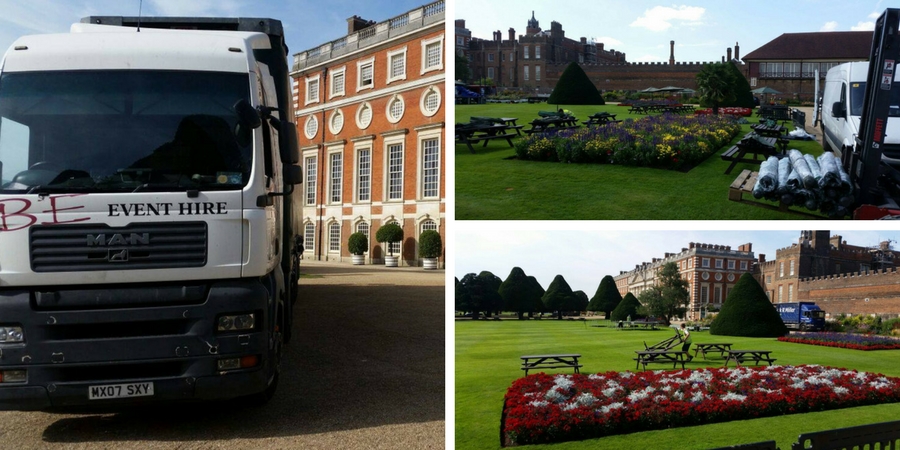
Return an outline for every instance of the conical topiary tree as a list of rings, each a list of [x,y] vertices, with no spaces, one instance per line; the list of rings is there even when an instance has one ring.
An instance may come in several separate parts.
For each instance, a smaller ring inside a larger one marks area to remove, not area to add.
[[[710,325],[710,334],[717,335],[756,337],[779,337],[789,333],[774,306],[769,300],[761,286],[751,274],[745,273],[734,286],[725,301],[719,314],[715,317]]]
[[[727,104],[724,106],[731,106],[749,108],[754,108],[753,94],[748,81],[742,74],[737,66],[733,63],[727,64],[729,70],[733,75],[733,92],[735,97],[733,102],[731,104]]]
[[[579,313],[586,311],[589,303],[589,299],[587,295],[584,291],[579,290],[572,292],[577,298],[575,311],[576,309]]]
[[[632,293],[628,292],[623,299],[609,315],[609,318],[614,321],[625,320],[630,316],[635,319],[638,318],[638,309],[641,305],[637,298]]]
[[[577,310],[577,298],[562,275],[557,275],[553,280],[541,299],[548,310],[557,312],[557,319],[562,319],[562,313],[565,311]]]
[[[534,311],[542,313],[547,310],[542,300],[545,290],[540,284],[534,276],[528,276],[527,279],[530,287],[529,294],[530,301],[533,305]],[[530,317],[531,313],[529,313]]]
[[[597,289],[588,306],[588,311],[604,311],[606,319],[610,319],[610,314],[619,304],[623,299],[617,288],[614,280],[612,276],[606,275],[601,281]]]
[[[565,105],[604,105],[605,103],[602,97],[597,89],[580,66],[577,63],[573,62],[569,64],[560,77],[553,91],[547,101],[548,104]]]
[[[500,285],[499,292],[503,300],[503,310],[516,312],[520,320],[524,318],[524,313],[538,311],[542,308],[536,306],[534,302],[533,287],[524,271],[518,267],[514,267],[511,271],[506,280]]]

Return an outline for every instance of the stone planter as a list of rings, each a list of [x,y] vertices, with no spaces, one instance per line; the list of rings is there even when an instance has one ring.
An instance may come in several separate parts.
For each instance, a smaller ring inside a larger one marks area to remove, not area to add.
[[[384,257],[385,261],[385,266],[388,267],[398,267],[399,256],[386,256]]]
[[[352,261],[353,265],[364,265],[365,263],[365,255],[352,255]]]
[[[426,270],[433,270],[437,269],[437,258],[423,258],[423,268]]]

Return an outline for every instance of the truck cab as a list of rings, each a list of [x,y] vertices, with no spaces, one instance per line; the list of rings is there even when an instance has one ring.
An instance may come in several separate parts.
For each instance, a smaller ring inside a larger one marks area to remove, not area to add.
[[[15,41],[0,65],[0,339],[0,410],[109,409],[143,403],[223,399],[246,396],[268,399],[274,392],[285,334],[289,329],[293,288],[284,245],[292,239],[287,210],[294,184],[301,182],[296,152],[286,151],[293,125],[278,118],[285,117],[273,70],[256,55],[273,49],[269,35],[247,31],[165,30],[75,23],[70,34],[30,35]]]
[[[863,112],[869,62],[850,62],[838,65],[830,69],[827,73],[823,92],[821,122],[824,146],[827,150],[839,152],[846,168],[847,157],[855,146],[860,130],[860,119]],[[890,114],[887,121],[885,133],[885,143],[882,147],[882,161],[896,167],[900,165],[900,86],[892,90]]]
[[[811,330],[816,331],[820,331],[824,329],[825,323],[825,311],[814,303],[810,302],[796,302],[792,303],[784,303],[774,304],[777,310],[787,328],[792,329],[797,329],[801,331]]]

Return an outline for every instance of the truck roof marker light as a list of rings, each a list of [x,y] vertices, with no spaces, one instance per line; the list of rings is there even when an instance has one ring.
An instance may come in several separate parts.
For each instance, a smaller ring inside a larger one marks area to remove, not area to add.
[[[22,46],[18,46],[14,47],[14,50],[19,51],[24,50],[28,50],[28,47],[24,45],[20,45]]]
[[[228,49],[230,52],[241,53],[243,52],[242,49],[241,49],[237,47],[229,47],[229,49]]]

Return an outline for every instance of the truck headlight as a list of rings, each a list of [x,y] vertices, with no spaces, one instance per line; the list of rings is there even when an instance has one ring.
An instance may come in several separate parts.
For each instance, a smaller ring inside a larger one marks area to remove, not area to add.
[[[24,342],[24,333],[22,327],[18,326],[0,325],[0,343],[19,343]]]
[[[219,317],[217,327],[217,331],[234,331],[253,330],[255,323],[255,314],[250,313],[248,314],[224,315]]]

